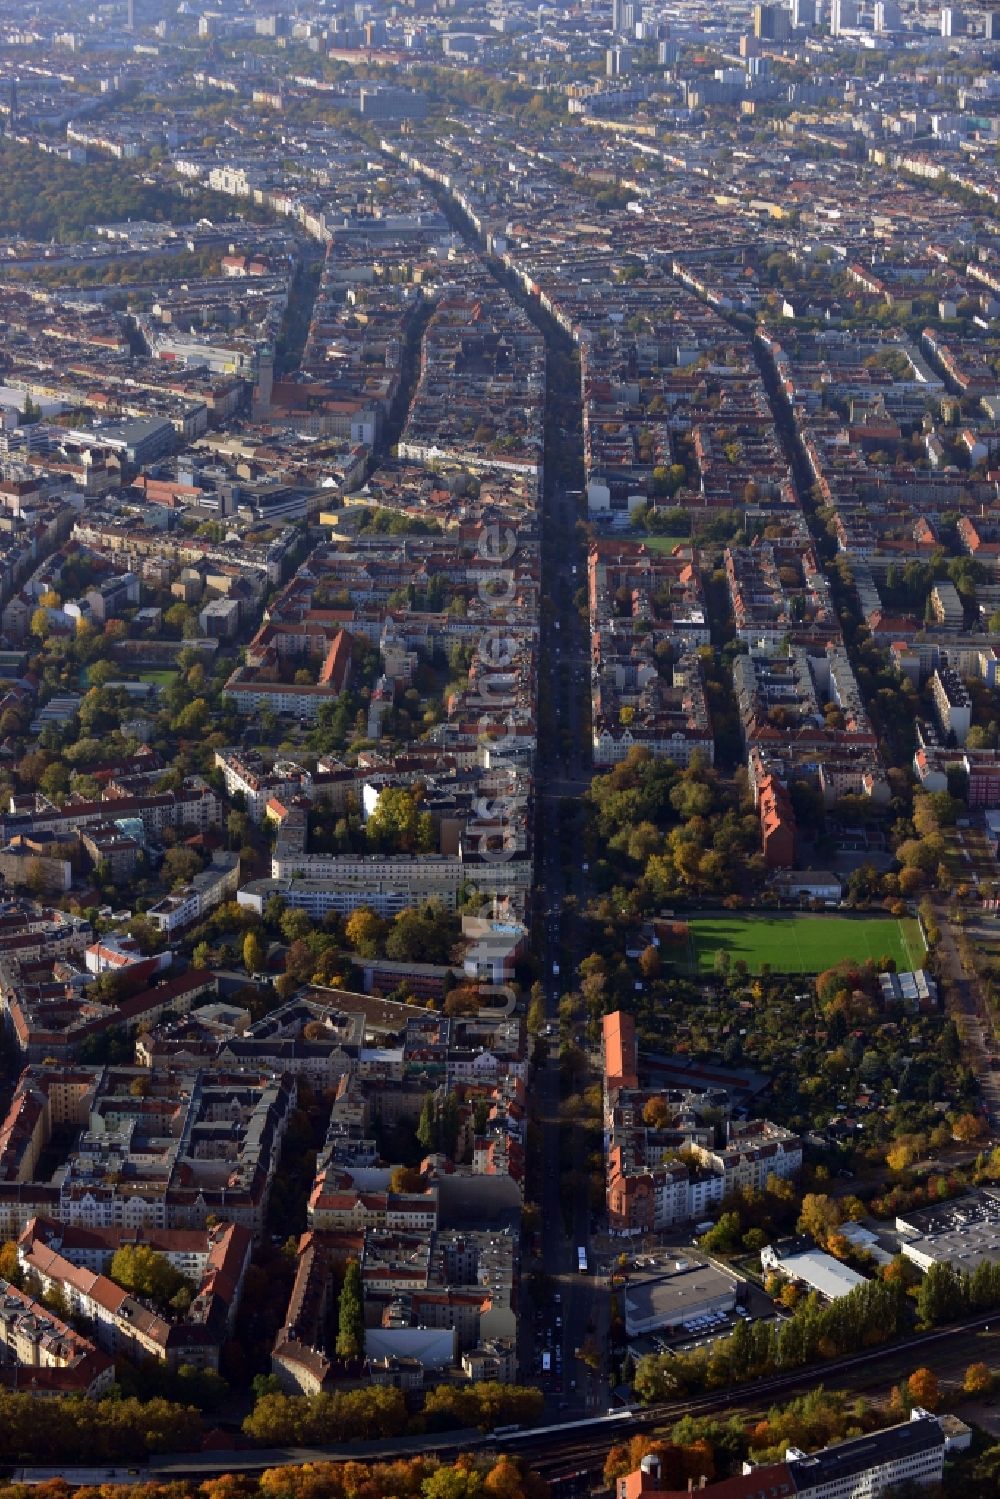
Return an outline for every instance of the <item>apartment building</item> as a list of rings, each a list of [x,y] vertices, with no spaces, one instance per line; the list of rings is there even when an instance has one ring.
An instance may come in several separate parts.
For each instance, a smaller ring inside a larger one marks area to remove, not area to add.
[[[268,802],[273,798],[285,801],[302,794],[308,795],[311,782],[309,772],[294,762],[279,758],[269,767],[258,753],[244,750],[224,749],[215,751],[214,767],[222,771],[228,796],[232,799],[236,794],[242,797],[247,814],[254,823],[261,824],[264,819]]]
[[[962,747],[965,743],[971,726],[972,704],[968,690],[958,673],[948,666],[941,665],[933,673],[928,683],[941,733],[950,741]]]
[[[96,1399],[108,1393],[116,1382],[114,1360],[93,1342],[35,1298],[7,1281],[0,1281],[0,1385],[31,1391],[36,1397],[85,1396]]]
[[[164,897],[148,908],[147,916],[156,927],[170,937],[202,918],[217,906],[235,895],[239,886],[240,864],[239,854],[214,849],[209,866],[197,874],[187,886]]]
[[[791,1499],[799,1495],[814,1499],[876,1499],[902,1488],[925,1488],[940,1485],[943,1477],[945,1455],[950,1448],[968,1445],[968,1427],[953,1433],[947,1417],[939,1417],[917,1407],[909,1421],[839,1443],[809,1454],[790,1446],[781,1464],[753,1465],[745,1462],[742,1474],[713,1483],[702,1482],[700,1489],[711,1499]],[[664,1482],[662,1458],[652,1455],[644,1459],[639,1468],[617,1481],[616,1499],[684,1499],[690,1488],[668,1488]]]

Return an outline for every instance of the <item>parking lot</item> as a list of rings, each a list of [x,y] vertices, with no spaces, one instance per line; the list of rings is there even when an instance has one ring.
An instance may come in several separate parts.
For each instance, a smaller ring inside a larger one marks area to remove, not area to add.
[[[649,1354],[678,1354],[709,1346],[718,1340],[728,1338],[740,1322],[783,1321],[786,1317],[758,1283],[736,1276],[733,1290],[737,1298],[737,1305],[692,1306],[689,1316],[665,1321],[663,1325],[638,1332],[629,1338],[629,1348],[634,1358]],[[700,1262],[708,1272],[708,1262],[692,1254],[689,1246],[679,1241],[669,1248],[664,1244],[627,1257],[622,1265],[616,1256],[612,1265],[616,1294],[627,1298],[630,1284],[642,1299],[642,1284],[647,1278],[665,1275],[670,1279],[684,1268],[696,1272]]]

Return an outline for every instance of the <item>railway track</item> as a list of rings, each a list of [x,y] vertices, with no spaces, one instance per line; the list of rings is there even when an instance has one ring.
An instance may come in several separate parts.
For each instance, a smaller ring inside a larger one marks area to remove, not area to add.
[[[550,1481],[601,1469],[611,1446],[641,1432],[667,1427],[686,1415],[711,1415],[771,1403],[777,1396],[797,1394],[842,1377],[893,1363],[914,1367],[930,1350],[943,1355],[948,1365],[958,1369],[964,1356],[960,1344],[1000,1322],[1000,1311],[967,1317],[961,1323],[847,1356],[696,1397],[545,1427],[499,1431],[491,1434],[469,1430],[324,1448],[283,1448],[169,1454],[132,1467],[60,1469],[37,1466],[16,1468],[12,1476],[28,1485],[59,1477],[72,1486],[111,1483],[169,1482],[187,1479],[199,1481],[225,1473],[259,1474],[267,1468],[312,1463],[389,1460],[428,1454],[449,1458],[464,1452],[507,1452],[524,1459]]]

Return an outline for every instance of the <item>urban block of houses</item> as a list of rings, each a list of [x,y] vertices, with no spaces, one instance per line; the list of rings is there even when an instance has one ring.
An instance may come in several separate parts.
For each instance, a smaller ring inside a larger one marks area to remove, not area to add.
[[[636,1236],[707,1217],[727,1196],[741,1189],[762,1190],[771,1176],[781,1179],[795,1177],[802,1167],[802,1141],[792,1132],[763,1120],[725,1121],[723,1143],[716,1144],[714,1129],[701,1126],[700,1110],[716,1112],[715,1097],[687,1092],[678,1098],[662,1089],[639,1087],[639,1063],[633,1017],[616,1011],[603,1020],[606,1203],[609,1232],[622,1236]]]
[[[18,1262],[24,1274],[40,1283],[43,1292],[61,1294],[70,1309],[94,1327],[97,1345],[113,1357],[124,1356],[138,1363],[151,1357],[175,1371],[182,1364],[217,1370],[223,1344],[232,1333],[253,1245],[249,1229],[229,1222],[193,1231],[83,1227],[35,1217],[27,1223],[18,1241]],[[186,1310],[178,1313],[151,1305],[120,1287],[108,1274],[117,1248],[146,1246],[164,1258],[190,1281],[192,1298]]]

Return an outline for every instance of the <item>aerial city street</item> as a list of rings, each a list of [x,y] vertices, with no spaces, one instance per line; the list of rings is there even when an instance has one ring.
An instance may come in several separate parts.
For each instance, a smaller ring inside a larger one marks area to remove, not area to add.
[[[644,1499],[1000,1495],[1000,10],[907,0],[574,0],[4,0],[0,8],[0,1499]]]

